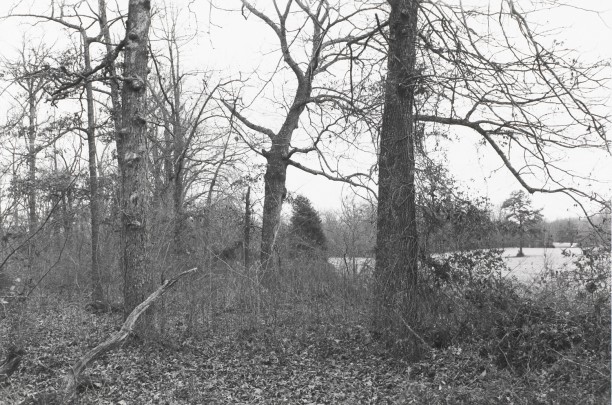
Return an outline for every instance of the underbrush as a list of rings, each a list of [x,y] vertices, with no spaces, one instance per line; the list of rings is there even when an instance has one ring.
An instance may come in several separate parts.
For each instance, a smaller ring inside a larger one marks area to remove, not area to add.
[[[422,327],[429,335],[433,345],[441,350],[435,353],[436,363],[446,364],[444,373],[431,380],[432,385],[438,384],[438,390],[430,390],[420,382],[412,383],[413,392],[422,392],[416,397],[423,403],[577,403],[610,403],[610,345],[609,252],[585,250],[584,255],[576,256],[574,266],[557,273],[544,268],[537,282],[527,285],[501,276],[507,272],[500,250],[453,253],[443,262],[431,262],[424,282],[436,304]],[[458,377],[465,374],[465,368],[472,368],[480,372],[472,382],[479,388],[474,390],[458,386]],[[421,368],[431,370],[432,363],[427,360]],[[598,283],[595,289],[592,284],[595,279]]]
[[[432,262],[422,271],[421,294],[426,312],[416,330],[430,346],[421,360],[413,364],[392,356],[370,328],[371,287],[369,279],[338,275],[325,261],[298,259],[282,263],[280,291],[272,295],[257,284],[255,271],[237,266],[218,267],[182,282],[155,308],[156,332],[146,345],[134,339],[90,365],[80,389],[80,403],[171,404],[299,403],[344,404],[370,403],[459,404],[547,404],[610,403],[610,304],[607,284],[587,289],[588,282],[544,272],[539,282],[527,286],[501,276],[504,264],[498,251],[482,251],[451,255],[446,262]],[[17,372],[0,389],[0,403],[13,404],[33,397],[34,393],[57,389],[71,364],[121,326],[121,313],[88,313],[86,296],[73,293],[70,300],[44,290],[4,314],[0,322],[0,342],[15,342],[27,351]],[[594,266],[601,266],[605,259],[592,261]]]

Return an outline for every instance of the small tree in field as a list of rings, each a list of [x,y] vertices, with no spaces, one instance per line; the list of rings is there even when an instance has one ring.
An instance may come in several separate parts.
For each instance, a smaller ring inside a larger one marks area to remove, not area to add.
[[[298,195],[293,202],[293,214],[291,218],[291,233],[295,238],[295,248],[298,253],[312,253],[326,249],[326,239],[322,227],[322,222],[318,213],[312,206],[308,198]]]
[[[530,205],[532,204],[531,200],[523,190],[522,190],[512,192],[509,198],[505,200],[501,207],[503,212],[505,212],[505,219],[514,225],[514,229],[519,235],[519,252],[517,253],[517,257],[524,257],[523,248],[524,234],[536,230],[542,220],[541,209],[535,209]]]

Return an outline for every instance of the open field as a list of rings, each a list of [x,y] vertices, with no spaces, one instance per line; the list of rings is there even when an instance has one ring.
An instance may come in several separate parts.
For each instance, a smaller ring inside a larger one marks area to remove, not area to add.
[[[563,255],[564,251],[570,252],[575,255],[583,254],[581,248],[522,248],[525,256],[521,257],[516,257],[518,250],[518,248],[506,248],[503,255],[510,270],[502,275],[506,277],[511,276],[523,282],[529,282],[535,279],[546,269],[553,269],[557,271],[565,271],[571,269],[573,265],[572,262],[575,258]],[[332,257],[327,260],[341,272],[351,274],[355,273],[360,274],[365,269],[373,270],[375,263],[375,259],[362,257],[352,258]]]
[[[524,257],[516,257],[519,248],[506,248],[503,255],[510,270],[505,276],[511,275],[524,282],[528,282],[537,278],[545,268],[561,271],[570,270],[573,266],[572,262],[576,259],[562,254],[565,251],[570,252],[575,255],[583,254],[581,248],[523,248]]]

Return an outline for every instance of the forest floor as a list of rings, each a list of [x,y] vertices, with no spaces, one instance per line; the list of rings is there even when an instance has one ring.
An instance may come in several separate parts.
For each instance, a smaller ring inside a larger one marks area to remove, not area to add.
[[[303,321],[293,308],[286,316],[277,312],[274,323],[201,334],[196,338],[181,333],[184,327],[177,320],[168,338],[145,344],[133,340],[96,361],[86,370],[87,380],[80,391],[78,403],[88,404],[428,404],[604,404],[610,401],[609,350],[607,357],[588,351],[562,352],[546,367],[518,373],[510,367],[500,367],[481,341],[474,339],[441,349],[429,349],[420,361],[411,363],[392,357],[367,329],[367,313],[354,317],[325,317]],[[67,302],[48,298],[35,305],[30,303],[27,317],[19,320],[27,331],[19,340],[26,353],[18,370],[0,389],[0,404],[18,404],[40,392],[58,390],[62,377],[79,357],[105,339],[121,325],[121,316],[117,314],[94,315],[84,310],[84,301]],[[6,317],[0,324],[0,343],[6,336]]]

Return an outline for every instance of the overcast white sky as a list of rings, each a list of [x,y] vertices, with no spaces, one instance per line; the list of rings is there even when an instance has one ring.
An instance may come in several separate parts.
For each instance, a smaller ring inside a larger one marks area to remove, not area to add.
[[[493,204],[500,205],[510,192],[522,188],[517,180],[507,171],[498,157],[486,146],[479,145],[480,136],[468,130],[458,132],[462,141],[449,143],[447,155],[449,170],[466,188],[489,197]],[[612,3],[607,1],[581,1],[579,6],[587,10],[598,10],[599,14],[578,10],[574,8],[566,7],[546,12],[547,17],[541,24],[565,28],[562,36],[557,40],[565,40],[568,47],[580,50],[585,58],[601,58],[612,60]],[[601,180],[601,193],[610,196],[612,177],[612,160],[607,153],[596,153],[592,151],[582,151],[572,155],[571,166],[585,173],[592,173],[593,178]],[[292,188],[306,194],[320,207],[333,207],[341,194],[342,186],[318,178],[308,177],[295,173],[290,182]],[[547,219],[552,219],[583,215],[579,209],[569,197],[562,195],[533,194],[532,198],[534,206],[543,208],[543,213]],[[612,114],[611,90],[607,89],[609,99],[607,103]]]
[[[183,61],[198,70],[213,69],[221,72],[252,71],[259,66],[269,66],[270,60],[275,62],[279,57],[268,52],[276,47],[268,29],[255,17],[245,21],[239,13],[231,14],[213,10],[212,19],[208,18],[208,1],[196,0],[190,7],[194,14],[185,13],[186,19],[182,27],[186,33],[197,27],[202,36],[190,44],[190,51]],[[601,0],[580,1],[580,7],[600,12],[598,13],[583,11],[570,7],[555,9],[544,14],[540,23],[545,26],[566,27],[557,40],[565,40],[568,47],[579,49],[586,58],[603,58],[612,59],[612,3]],[[480,138],[474,134],[461,134],[461,142],[454,142],[449,148],[447,155],[450,172],[468,188],[480,194],[489,196],[494,204],[500,204],[512,191],[521,188],[502,166],[500,160],[486,148],[476,146]],[[338,209],[343,196],[352,195],[347,187],[320,177],[314,177],[289,167],[288,180],[288,191],[303,194],[310,198],[318,209]],[[52,42],[61,43],[62,34],[47,24],[36,27],[13,19],[0,21],[0,54],[8,58],[25,35],[31,38],[43,37],[47,43]],[[592,172],[594,177],[603,180],[612,180],[611,174],[612,161],[605,153],[577,154],[571,165]],[[536,206],[544,208],[544,215],[550,219],[579,214],[570,200],[562,196],[534,195],[533,200]],[[50,4],[47,0],[31,0],[20,4],[31,3],[37,8]],[[188,0],[166,0],[166,4],[180,4],[184,10]],[[0,14],[5,15],[9,1],[3,1],[0,5]],[[227,0],[217,3],[237,6],[238,0]],[[601,191],[609,196],[610,185],[603,184]],[[94,9],[97,9],[97,1],[90,0]],[[127,4],[127,0],[118,0],[118,4]],[[257,118],[265,120],[265,112]],[[263,4],[268,2],[261,0],[255,3]],[[514,0],[520,4],[525,0]],[[155,0],[151,4],[162,3]],[[612,112],[612,103],[608,102]]]

